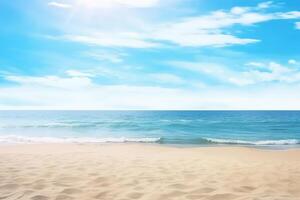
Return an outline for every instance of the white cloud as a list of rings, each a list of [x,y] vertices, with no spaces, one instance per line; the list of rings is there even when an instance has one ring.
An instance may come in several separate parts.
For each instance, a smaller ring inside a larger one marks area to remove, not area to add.
[[[176,28],[172,30],[172,28],[170,29],[166,28],[166,30],[161,30],[153,35],[154,37],[155,38],[159,40],[163,40],[182,46],[198,47],[201,46],[210,46],[221,47],[229,45],[240,45],[258,42],[261,40],[253,39],[249,39],[239,38],[232,35],[215,33],[203,32],[196,32],[198,31],[192,32],[191,30],[187,29]],[[172,34],[169,34],[171,30]],[[187,31],[182,31],[182,30],[186,30]]]
[[[230,12],[233,14],[239,15],[240,14],[246,13],[249,9],[249,7],[234,7],[232,8],[231,8]]]
[[[65,9],[73,7],[72,6],[72,5],[64,3],[61,3],[53,1],[51,2],[49,2],[48,5],[51,6],[59,8],[64,8]]]
[[[186,69],[188,70],[211,75],[221,75],[225,74],[224,67],[218,64],[212,63],[194,62],[177,61],[173,61],[168,63],[172,66],[174,66],[180,68]]]
[[[229,83],[240,86],[251,85],[261,83],[276,82],[287,83],[285,84],[292,83],[300,83],[300,72],[299,68],[295,67],[291,68],[291,67],[284,66],[275,62],[266,63],[250,62],[245,65],[252,67],[243,71],[235,71],[225,66],[218,64],[212,63],[190,62],[180,62],[174,61],[176,62],[170,62],[171,65],[180,68],[208,75],[217,79],[222,82]]]
[[[300,18],[300,11],[289,11],[291,12],[281,13],[276,13],[276,14],[275,16],[279,19],[296,19]]]
[[[61,109],[150,109],[155,107],[164,109],[180,107],[181,106],[188,106],[193,100],[189,100],[179,96],[179,94],[188,95],[188,93],[181,90],[157,87],[141,86],[115,85],[103,85],[91,84],[90,80],[87,84],[82,84],[82,78],[78,79],[75,83],[74,79],[67,79],[62,77],[48,78],[50,76],[40,77],[25,77],[16,76],[12,77],[7,77],[7,80],[19,83],[21,85],[6,88],[0,87],[0,109],[4,109],[9,107],[10,102],[17,102],[21,103],[13,108],[28,108],[28,105],[33,105],[32,108]],[[172,99],[177,99],[179,102],[172,102]],[[71,85],[71,88],[65,86],[65,84]],[[72,85],[79,81],[81,84]],[[64,86],[60,87],[62,83]],[[2,102],[8,102],[7,104]]]
[[[295,24],[295,28],[300,30],[300,22],[296,22]]]
[[[163,73],[157,73],[155,74],[150,74],[150,77],[153,79],[163,83],[180,84],[184,83],[184,80],[180,77],[173,74]]]
[[[252,80],[253,84],[257,83],[266,82],[275,82],[273,81],[284,83],[295,83],[300,82],[300,71],[296,68],[292,68],[273,62],[269,62],[271,63],[265,64],[266,65],[259,68],[265,68],[265,71],[256,70],[251,69],[250,71],[244,71],[242,74],[241,78],[245,78],[251,80]]]
[[[61,38],[56,38],[58,39],[62,39],[77,42],[84,43],[90,45],[98,46],[113,47],[119,47],[138,48],[149,48],[158,47],[159,45],[160,44],[148,41],[147,41],[141,38],[140,37],[137,33],[110,33],[106,34],[102,33],[97,33],[99,34],[87,35],[66,35]]]
[[[213,46],[242,45],[261,41],[259,39],[247,38],[241,38],[229,33],[228,29],[237,25],[248,26],[272,20],[276,20],[295,19],[300,17],[300,13],[299,11],[267,13],[257,10],[263,8],[268,8],[272,2],[260,3],[257,7],[233,7],[230,11],[218,10],[220,11],[215,11],[207,15],[197,16],[185,18],[177,22],[172,22],[161,25],[153,31],[153,39],[168,41],[183,46]]]
[[[273,1],[269,1],[265,2],[259,3],[257,7],[260,9],[265,9],[270,7],[273,3]]]
[[[145,8],[157,6],[159,4],[159,0],[75,0],[74,4],[82,8],[82,7],[95,8],[93,9],[100,8],[106,8],[122,6],[140,8]]]
[[[300,109],[299,101],[300,99],[300,94],[294,91],[299,91],[300,86],[276,86],[261,88],[250,88],[246,89],[242,88],[237,89],[217,88],[218,87],[202,89],[195,91],[157,87],[119,85],[109,85],[105,86],[101,85],[94,85],[87,88],[79,88],[72,90],[68,90],[61,88],[54,88],[44,85],[30,85],[26,84],[21,86],[0,87],[0,109],[70,109],[80,110],[93,109],[102,109],[106,110],[115,109],[160,109],[164,110],[185,109],[265,109]]]
[[[104,9],[115,7],[124,7],[142,8],[146,8],[153,7],[158,5],[160,0],[75,0],[71,3],[66,3],[62,0],[62,2],[52,1],[47,4],[51,6],[59,8],[69,8],[74,7],[82,9],[84,8],[93,9],[106,8]]]
[[[68,76],[75,77],[93,77],[94,75],[90,73],[80,71],[76,70],[67,70],[66,73]]]
[[[223,82],[231,83],[232,84],[241,86],[253,84],[252,80],[247,79],[236,72],[231,70],[225,66],[215,63],[192,62],[188,62],[177,61],[173,62],[170,62],[170,66],[171,65],[175,67],[184,69],[200,73],[201,74],[209,75],[209,76],[217,79]]]
[[[127,6],[138,7],[142,8],[145,7],[152,7],[158,5],[159,1],[160,0],[137,0],[139,1],[135,0],[113,0],[117,3],[122,4]]]
[[[245,66],[259,67],[263,67],[264,65],[264,63],[258,62],[250,62],[245,64],[247,65]]]
[[[206,15],[200,15],[178,19],[161,23],[148,23],[136,16],[129,18],[118,22],[113,21],[114,26],[113,30],[99,28],[95,27],[90,31],[83,33],[77,33],[67,34],[55,38],[66,40],[92,45],[110,47],[145,48],[155,48],[164,46],[168,44],[193,47],[211,46],[216,47],[221,47],[231,45],[244,45],[259,42],[260,38],[247,38],[239,37],[230,31],[237,26],[248,26],[273,20],[284,20],[300,18],[300,11],[278,12],[267,12],[266,9],[273,5],[271,1],[261,3],[254,7],[234,7],[229,10],[217,10]],[[133,5],[137,4],[146,5],[153,5],[158,2],[152,0],[142,1],[137,1],[129,0],[127,1],[122,1],[123,4]],[[116,0],[107,2],[121,3],[122,2]],[[99,22],[101,22],[101,17],[98,16]],[[125,27],[134,27],[129,30]],[[102,22],[110,21],[109,18]],[[83,26],[82,30],[86,30]]]
[[[300,84],[288,85],[288,83],[297,81],[300,82],[300,75],[296,68],[289,68],[273,62],[268,63],[263,66],[259,65],[259,69],[264,68],[264,71],[256,70],[254,64],[248,71],[236,72],[215,64],[179,62],[175,64],[183,68],[195,72],[208,74],[228,83],[239,85],[245,87],[227,87],[223,84],[222,86],[209,86],[194,88],[192,90],[186,89],[146,86],[122,85],[103,85],[93,82],[93,79],[89,78],[89,73],[73,70],[69,70],[65,73],[69,76],[24,76],[3,74],[4,79],[18,84],[14,85],[0,87],[0,109],[78,109],[164,109],[168,110],[181,109],[300,109],[300,93],[294,92],[300,89]],[[157,80],[176,83],[187,83],[176,75],[170,74],[150,74],[149,76]],[[274,81],[274,80],[283,82],[287,84],[275,84],[259,87],[250,86],[255,83]]]
[[[293,65],[298,63],[297,62],[297,61],[293,59],[289,59],[291,60],[288,60],[288,63]]]
[[[67,89],[75,89],[87,87],[92,85],[92,82],[90,78],[82,76],[74,76],[66,78],[55,76],[43,76],[39,77],[29,76],[16,76],[8,75],[10,76],[5,76],[5,79],[9,81],[18,83],[25,86],[42,87],[49,87]]]
[[[103,61],[108,61],[112,63],[119,63],[123,62],[123,57],[127,56],[127,54],[118,52],[114,52],[100,51],[92,51],[88,52],[84,52],[83,55],[90,57],[96,60]]]

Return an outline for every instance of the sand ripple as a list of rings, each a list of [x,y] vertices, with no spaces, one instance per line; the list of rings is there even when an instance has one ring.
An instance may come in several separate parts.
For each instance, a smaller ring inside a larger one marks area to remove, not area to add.
[[[82,200],[98,199],[103,200],[127,200],[131,199],[152,200],[196,200],[200,199],[215,200],[272,200],[276,199],[289,200],[300,200],[300,150],[278,151],[271,151],[240,148],[181,148],[163,147],[148,145],[134,145],[130,144],[116,145],[51,145],[25,145],[0,147],[0,200],[71,200],[75,199]]]

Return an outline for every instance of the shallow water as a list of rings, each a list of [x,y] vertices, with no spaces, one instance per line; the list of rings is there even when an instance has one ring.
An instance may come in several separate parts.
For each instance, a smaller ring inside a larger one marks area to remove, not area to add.
[[[277,145],[292,146],[296,146],[300,144],[300,111],[0,111],[0,143],[31,143],[54,142],[90,142],[94,143],[113,142],[152,142],[164,144],[214,145],[219,144],[265,146]]]

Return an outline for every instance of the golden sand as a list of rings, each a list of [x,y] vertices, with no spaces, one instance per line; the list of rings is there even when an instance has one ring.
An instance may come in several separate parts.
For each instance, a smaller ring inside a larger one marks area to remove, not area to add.
[[[219,200],[268,200],[282,199],[289,200],[300,200],[300,150],[285,150],[275,151],[236,147],[216,147],[184,148],[168,147],[157,145],[125,144],[90,145],[68,144],[54,144],[38,145],[30,144],[20,145],[0,146],[0,199],[13,200],[19,199],[34,200],[66,200],[70,199],[87,200],[93,199],[108,200],[126,200],[130,199],[165,200],[171,199],[188,200],[198,199]]]

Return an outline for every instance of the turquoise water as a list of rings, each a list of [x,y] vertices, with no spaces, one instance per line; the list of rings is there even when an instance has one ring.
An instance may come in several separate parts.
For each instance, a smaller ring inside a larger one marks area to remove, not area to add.
[[[208,145],[215,145],[219,144],[230,145],[253,145],[257,146],[272,145],[296,145],[300,144],[300,112],[296,111],[0,111],[0,143],[32,143],[55,142],[89,142],[93,143],[114,142],[147,142],[165,144]]]

